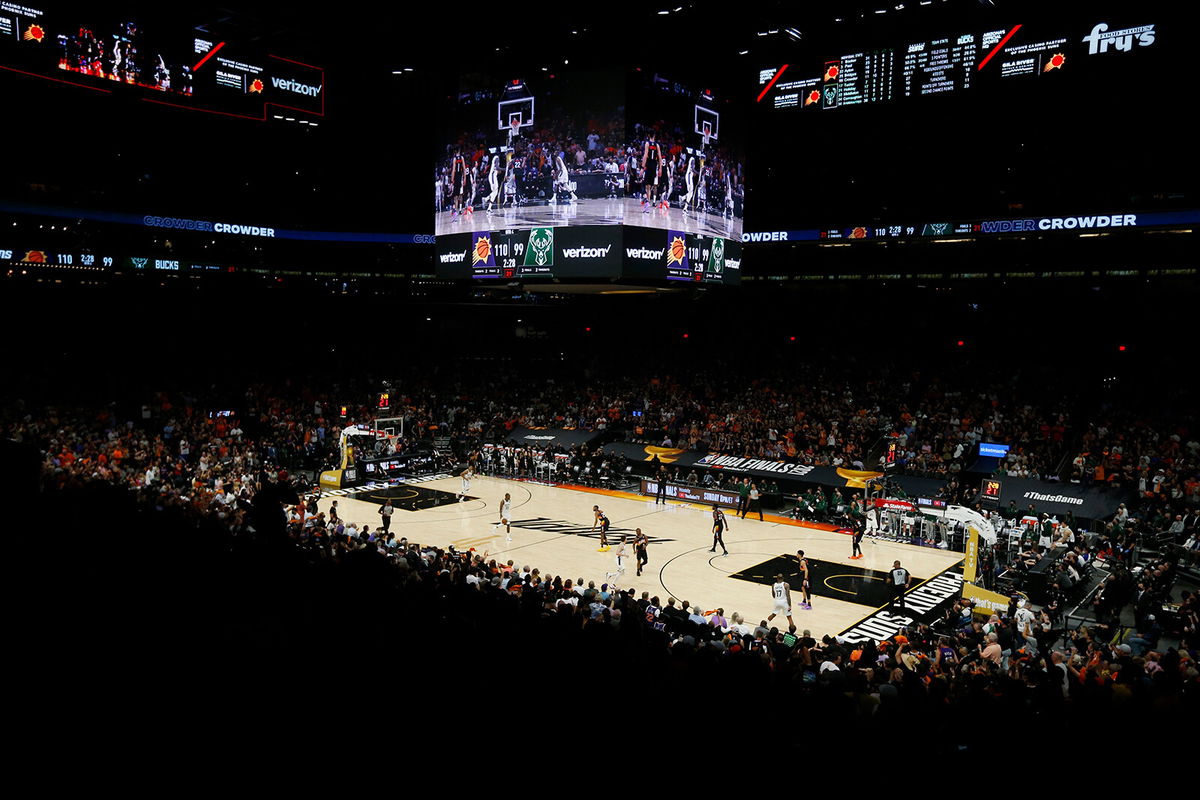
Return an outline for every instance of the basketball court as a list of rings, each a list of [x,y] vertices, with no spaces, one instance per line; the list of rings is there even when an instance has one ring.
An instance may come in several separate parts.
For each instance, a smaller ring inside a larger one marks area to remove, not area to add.
[[[518,206],[504,206],[485,213],[481,202],[470,215],[453,215],[450,210],[435,214],[435,235],[472,232],[476,230],[527,229],[538,227],[600,225],[632,225],[670,230],[688,230],[699,234],[741,240],[743,219],[735,217],[723,217],[720,213],[688,212],[674,206],[668,209],[656,208],[645,214],[640,200],[633,198],[581,198],[572,203],[549,204],[541,200]]]
[[[793,588],[793,617],[798,627],[817,635],[842,633],[890,601],[887,573],[896,559],[913,574],[913,589],[960,563],[963,554],[905,544],[864,539],[862,559],[850,560],[851,537],[823,526],[777,517],[738,519],[727,509],[729,529],[723,538],[730,554],[712,553],[711,507],[672,501],[665,505],[628,493],[580,488],[563,488],[506,479],[476,476],[467,500],[459,503],[460,478],[445,477],[408,484],[324,493],[320,508],[327,511],[330,499],[338,499],[339,517],[376,529],[380,523],[378,508],[388,498],[396,508],[390,531],[413,542],[487,553],[489,558],[537,569],[545,576],[604,583],[606,574],[616,570],[615,556],[622,534],[628,536],[626,574],[612,581],[618,587],[657,595],[665,605],[668,596],[697,604],[705,610],[723,608],[727,617],[738,611],[753,625],[772,612],[771,584],[775,574],[783,574]],[[795,553],[802,548],[810,562],[812,610],[801,610]],[[649,564],[638,577],[632,543],[636,527],[650,537]],[[599,531],[593,529],[593,505],[599,505],[611,522],[608,538],[613,550],[598,553]],[[506,492],[512,496],[512,542],[507,542],[503,528],[495,529],[499,504]],[[787,627],[786,619],[777,618],[772,624]]]

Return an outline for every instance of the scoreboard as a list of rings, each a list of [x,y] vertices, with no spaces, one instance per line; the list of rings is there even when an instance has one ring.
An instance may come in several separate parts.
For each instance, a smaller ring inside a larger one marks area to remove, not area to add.
[[[486,230],[437,236],[436,241],[437,275],[442,278],[517,281],[532,279],[632,279],[654,282],[730,285],[740,284],[741,241],[677,230],[630,226],[563,226],[534,228],[527,230]]]
[[[55,267],[89,269],[113,269],[120,260],[115,256],[89,252],[67,251],[59,249],[36,249],[12,246],[7,244],[0,244],[0,267],[9,269],[27,267]]]
[[[551,226],[522,230],[510,229],[490,230],[486,228],[467,233],[444,234],[436,237],[438,277],[453,278],[520,280],[533,278],[580,277],[617,278],[621,270],[621,247],[620,228],[612,226]]]
[[[1120,57],[1136,61],[1138,53],[1153,50],[1160,33],[1159,21],[1152,11],[1144,17],[1127,7],[1111,18],[1101,11],[1069,20],[1016,19],[1004,25],[996,23],[896,38],[872,49],[854,48],[832,57],[801,56],[779,65],[763,65],[758,72],[757,106],[770,109],[826,110],[880,104],[927,96],[973,94],[982,86],[1021,93],[1033,84],[1052,84],[1066,75],[1087,73],[1096,64]],[[1127,61],[1126,68],[1139,69],[1134,63]]]
[[[168,6],[147,8],[141,13],[127,13],[100,2],[68,7],[42,3],[29,4],[0,0],[0,69],[103,92],[128,94],[150,102],[264,121],[272,109],[302,117],[307,124],[324,115],[324,69],[278,55],[264,53],[243,42],[227,41],[179,22]]]

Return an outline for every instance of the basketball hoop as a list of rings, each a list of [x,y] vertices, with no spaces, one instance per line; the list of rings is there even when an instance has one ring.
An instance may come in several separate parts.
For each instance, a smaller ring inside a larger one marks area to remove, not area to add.
[[[521,117],[519,113],[511,116],[509,123],[509,140],[510,144],[514,140],[520,136],[519,130],[521,126]]]
[[[705,121],[702,125],[702,146],[706,148],[709,147],[711,135],[711,124]]]

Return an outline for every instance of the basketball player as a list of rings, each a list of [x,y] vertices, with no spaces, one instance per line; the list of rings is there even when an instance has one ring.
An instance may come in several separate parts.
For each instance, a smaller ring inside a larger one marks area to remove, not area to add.
[[[473,469],[469,466],[460,473],[461,483],[461,491],[459,494],[459,502],[465,501],[466,496],[471,487],[471,481],[474,475]]]
[[[731,178],[731,172],[727,170],[725,176],[725,197],[723,215],[731,219],[733,218],[734,207],[732,181]]]
[[[683,199],[683,209],[685,213],[694,208],[696,193],[696,175],[695,168],[696,162],[694,156],[689,156],[684,178],[685,180],[686,192]]]
[[[637,564],[637,575],[641,576],[643,567],[648,563],[648,537],[642,532],[640,528],[635,528],[635,540],[634,544]]]
[[[709,552],[714,552],[718,543],[722,547],[723,555],[729,555],[723,540],[723,533],[727,526],[727,522],[722,510],[718,505],[714,503],[713,508],[713,545]]]
[[[517,189],[516,176],[517,168],[510,163],[507,168],[504,183],[504,200],[511,206],[517,205]]]
[[[782,614],[787,617],[789,624],[789,630],[795,630],[796,626],[792,617],[790,587],[788,583],[784,582],[782,574],[777,574],[772,589],[774,604],[773,612],[767,618],[768,623],[772,621],[776,615]]]
[[[473,214],[473,208],[475,201],[475,197],[478,191],[478,165],[473,164],[466,174],[464,189],[464,193],[466,200],[465,214]]]
[[[675,172],[677,167],[675,155],[671,155],[670,159],[665,168],[666,186],[661,199],[660,207],[666,209],[670,208],[671,197],[673,190],[673,181]]]
[[[803,610],[811,610],[810,583],[810,576],[809,565],[803,550],[798,550],[796,555],[799,566],[799,573],[801,577],[801,589],[803,593],[804,599],[800,606]]]
[[[607,542],[607,534],[610,524],[609,520],[603,511],[597,505],[593,505],[594,517],[594,522],[591,530],[595,530],[598,524],[600,527],[600,547],[597,552],[604,552],[611,549]]]
[[[490,214],[492,208],[496,203],[500,196],[501,178],[499,173],[500,169],[500,160],[498,155],[491,160],[488,172],[488,182],[490,191],[485,201],[485,209],[486,213]]]
[[[653,204],[657,193],[662,170],[662,158],[660,146],[656,141],[656,133],[650,132],[645,143],[641,164],[644,175],[644,185],[645,191],[642,204],[644,213],[649,213]]]
[[[450,182],[452,189],[452,206],[451,213],[453,217],[461,213],[463,205],[463,196],[467,179],[467,168],[466,161],[460,152],[456,152],[451,164]]]
[[[707,197],[705,157],[702,155],[697,166],[696,201],[696,208],[701,211],[707,211]]]
[[[616,567],[616,571],[610,571],[606,573],[606,582],[610,583],[610,588],[615,592],[614,580],[623,576],[625,572],[625,565],[624,563],[626,556],[625,552],[626,540],[624,535],[622,535],[615,555]]]
[[[550,203],[555,203],[560,193],[564,192],[570,195],[567,202],[572,203],[576,202],[576,197],[574,193],[570,191],[569,185],[570,181],[569,174],[561,153],[560,151],[555,157],[555,166],[554,168],[555,176],[553,188],[554,193]]]
[[[512,542],[510,521],[511,519],[511,498],[510,493],[505,493],[503,500],[500,503],[500,522],[493,526],[493,533],[502,523],[506,528],[506,542]]]
[[[859,559],[863,557],[861,546],[861,541],[865,533],[865,520],[861,520],[856,522],[853,530],[851,534],[852,540],[852,552],[851,559]]]

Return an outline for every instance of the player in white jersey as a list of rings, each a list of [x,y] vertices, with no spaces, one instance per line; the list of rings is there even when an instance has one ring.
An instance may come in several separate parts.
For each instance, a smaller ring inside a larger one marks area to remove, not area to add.
[[[768,624],[776,616],[781,614],[787,617],[790,630],[795,630],[795,625],[792,617],[791,606],[790,585],[783,581],[782,574],[777,574],[772,589],[772,593],[774,601],[774,610],[767,619]]]
[[[570,189],[570,177],[566,166],[560,152],[555,158],[553,189],[553,195],[550,202],[555,204],[560,193],[565,193],[570,195],[566,202],[571,203],[576,202],[576,196]]]
[[[661,204],[663,208],[670,208],[671,197],[673,190],[673,181],[676,168],[676,159],[673,154],[665,167],[666,187],[661,199]]]
[[[459,495],[459,502],[463,502],[471,488],[471,481],[474,475],[473,469],[469,466],[460,474],[461,482],[461,491]]]
[[[696,196],[696,183],[695,160],[695,156],[689,156],[684,178],[685,180],[686,191],[682,203],[685,212],[694,208]]]
[[[504,183],[504,198],[502,205],[507,204],[514,207],[517,203],[517,185],[516,178],[517,169],[510,160],[506,167],[506,171]]]
[[[731,219],[733,218],[734,206],[732,182],[730,171],[726,170],[725,179],[725,197],[723,215]]]
[[[615,554],[616,569],[606,573],[606,580],[611,586],[615,579],[623,577],[625,572],[626,549],[626,539],[623,534]]]
[[[500,175],[500,158],[497,156],[492,159],[488,172],[488,183],[490,191],[485,201],[485,211],[489,213],[500,197],[500,189],[502,182]]]
[[[493,533],[502,523],[506,528],[506,542],[512,541],[510,520],[511,522],[511,498],[510,493],[505,493],[504,497],[500,504],[500,520],[497,524],[493,526]]]

